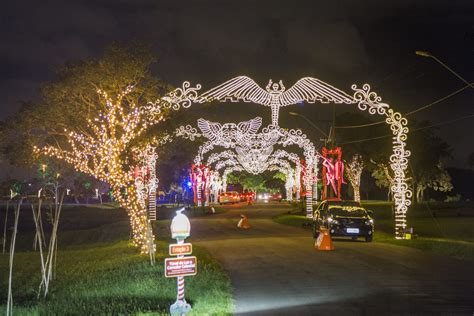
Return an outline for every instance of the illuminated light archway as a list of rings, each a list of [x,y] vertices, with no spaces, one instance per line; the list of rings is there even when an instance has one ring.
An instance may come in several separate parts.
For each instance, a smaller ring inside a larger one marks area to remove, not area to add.
[[[314,163],[317,161],[315,148],[313,144],[301,130],[289,129],[291,130],[284,129],[275,124],[275,122],[258,132],[262,121],[261,117],[257,117],[248,121],[237,123],[224,123],[212,122],[201,118],[198,121],[198,127],[200,131],[190,125],[179,127],[176,131],[176,135],[192,140],[200,137],[204,137],[208,139],[199,149],[193,164],[202,165],[206,154],[217,147],[229,149],[210,157],[212,161],[226,158],[218,163],[216,168],[220,169],[227,166],[239,166],[246,171],[252,174],[259,174],[266,170],[272,162],[271,159],[279,159],[283,157],[273,156],[274,146],[279,145],[286,147],[295,145],[303,150],[306,164],[303,175],[303,181],[306,194],[306,211],[308,217],[312,217],[313,210],[312,187],[315,180],[314,167]],[[296,194],[299,199],[299,187]]]
[[[300,159],[298,155],[294,153],[289,153],[284,150],[278,149],[268,158],[268,162],[264,167],[260,169],[281,171],[286,177],[285,186],[287,200],[291,200],[293,189],[294,187],[297,193],[300,189],[300,181],[299,177],[301,168],[300,163]],[[237,158],[237,154],[229,150],[225,150],[217,153],[212,153],[208,158],[205,165],[212,167],[213,165],[217,173],[222,169],[229,166],[233,167],[238,166],[247,171],[249,171],[242,166]],[[295,167],[291,167],[290,163],[294,163]],[[223,188],[224,192],[225,188]],[[299,199],[298,195],[297,199]]]
[[[239,158],[240,154],[229,149],[221,152],[213,153],[208,157],[205,165],[201,164],[200,166],[204,166],[210,170],[213,170],[217,173],[229,167],[238,167],[247,172],[254,174],[258,174],[263,172],[266,170],[279,170],[285,174],[286,178],[286,182],[285,186],[288,193],[288,187],[296,186],[296,190],[299,190],[299,173],[301,169],[299,156],[293,153],[288,153],[287,151],[279,149],[274,152],[263,161],[254,161],[254,166],[249,166],[250,162],[242,160],[247,157],[245,156]],[[219,181],[220,179],[214,178],[211,182],[211,186],[213,181]],[[287,194],[287,198],[291,198],[291,194]],[[298,178],[295,180],[295,174],[297,174]],[[222,184],[218,184],[218,187],[222,187]],[[292,162],[295,166],[291,166]]]
[[[395,205],[395,238],[404,238],[404,230],[406,226],[406,214],[411,203],[410,199],[412,195],[406,179],[405,172],[407,168],[410,151],[405,148],[408,130],[407,121],[400,113],[393,110],[374,92],[370,90],[370,85],[364,84],[360,89],[355,84],[351,86],[353,92],[352,96],[316,78],[306,77],[299,80],[290,88],[286,90],[282,82],[273,83],[271,79],[265,89],[260,88],[250,77],[240,76],[229,80],[201,94],[198,93],[202,86],[191,87],[188,81],[183,83],[182,88],[178,88],[171,93],[154,104],[150,104],[150,113],[154,112],[154,107],[166,106],[177,110],[180,106],[188,107],[195,103],[204,103],[213,101],[226,102],[250,102],[271,107],[272,115],[272,123],[267,129],[281,130],[278,126],[279,108],[304,101],[311,103],[318,101],[323,103],[356,104],[360,110],[367,111],[371,116],[375,114],[385,116],[385,120],[393,134],[393,154],[389,157],[391,167],[394,173],[394,183],[391,188],[394,195]],[[287,144],[293,144],[292,134],[299,132],[293,130],[286,134]],[[309,183],[308,178],[312,177],[312,172],[307,172],[305,176],[305,183]],[[307,163],[313,167],[315,154],[313,150],[313,156]]]

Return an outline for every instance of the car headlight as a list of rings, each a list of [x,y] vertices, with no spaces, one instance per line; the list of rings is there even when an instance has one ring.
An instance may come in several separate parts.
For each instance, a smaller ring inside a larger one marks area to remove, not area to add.
[[[338,220],[334,219],[331,217],[330,216],[327,220],[329,224],[337,225],[339,224]]]
[[[374,222],[373,219],[368,219],[370,220],[366,220],[365,223],[367,225],[373,225]]]

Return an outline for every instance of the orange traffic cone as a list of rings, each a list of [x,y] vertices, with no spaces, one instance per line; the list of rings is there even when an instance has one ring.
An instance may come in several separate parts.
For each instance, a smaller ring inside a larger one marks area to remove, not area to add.
[[[329,232],[328,229],[324,228],[325,227],[320,227],[320,233],[317,239],[315,244],[315,248],[319,250],[333,250],[335,249]]]
[[[247,229],[251,228],[250,223],[249,225],[248,219],[245,215],[241,215],[241,218],[238,223],[237,227],[241,229]]]

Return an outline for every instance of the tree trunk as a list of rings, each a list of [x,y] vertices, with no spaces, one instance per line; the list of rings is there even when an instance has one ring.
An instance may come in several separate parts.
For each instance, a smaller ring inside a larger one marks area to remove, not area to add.
[[[129,216],[132,232],[132,242],[135,246],[140,247],[142,253],[148,253],[147,233],[147,229],[148,223],[147,213],[146,209],[142,209],[139,202],[137,193],[136,189],[133,185],[127,188],[126,197],[121,192],[122,187],[118,186],[112,186],[112,192],[114,199],[118,202],[120,206],[126,210]]]
[[[417,183],[415,179],[413,179],[413,186],[412,193],[413,191],[412,198],[412,204],[415,205],[416,205],[418,201],[417,194],[418,187]]]
[[[411,171],[412,177],[412,203],[413,205],[417,205],[418,200],[417,198],[417,194],[416,194],[418,186],[417,177],[416,179],[415,173],[411,164],[412,163],[409,163],[409,167]]]
[[[416,190],[416,194],[417,202],[423,201],[424,193],[424,192],[426,189],[427,188],[421,185],[418,185]]]
[[[360,194],[360,186],[358,185],[354,186],[353,187],[354,197],[354,201],[359,202],[360,202],[361,199]]]

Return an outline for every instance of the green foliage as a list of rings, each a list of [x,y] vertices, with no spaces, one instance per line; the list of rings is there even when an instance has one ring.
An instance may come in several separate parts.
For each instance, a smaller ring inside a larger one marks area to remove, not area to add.
[[[14,195],[19,195],[27,191],[28,185],[26,182],[20,181],[16,179],[9,179],[0,183],[0,196],[5,197],[9,197],[12,191]]]
[[[435,133],[434,128],[423,128],[431,124],[428,122],[423,122],[414,126],[420,130],[415,130],[408,136],[407,145],[411,151],[409,166],[409,174],[412,178],[415,197],[421,200],[424,192],[427,187],[431,187],[435,190],[444,191],[448,191],[452,189],[451,180],[449,175],[445,170],[442,164],[442,160],[451,156],[451,147]]]
[[[241,184],[244,190],[257,191],[284,192],[284,185],[285,175],[280,172],[272,171],[267,171],[257,175],[250,174],[246,172],[234,172],[228,175],[227,183],[237,184]]]
[[[227,181],[230,183],[239,183],[243,186],[244,190],[257,191],[266,190],[265,182],[265,178],[261,175],[252,175],[244,172],[240,172],[233,180],[232,178]]]
[[[280,172],[276,172],[273,176],[273,179],[277,180],[286,181],[286,175],[284,173]]]
[[[390,182],[385,173],[383,169],[383,167],[378,167],[373,169],[371,174],[375,181],[376,186],[380,188],[389,188],[390,186]]]

